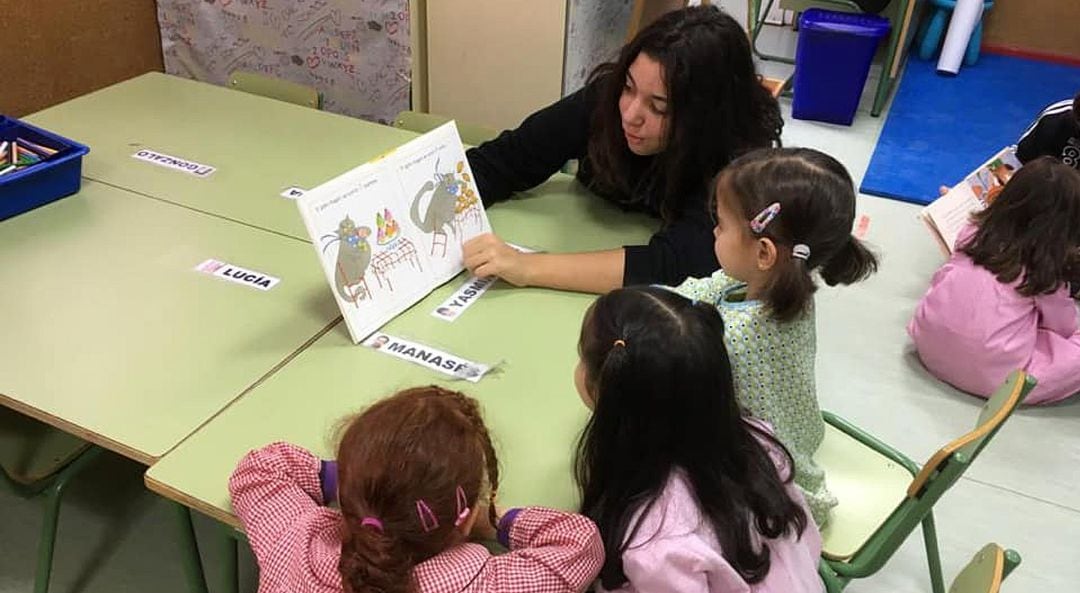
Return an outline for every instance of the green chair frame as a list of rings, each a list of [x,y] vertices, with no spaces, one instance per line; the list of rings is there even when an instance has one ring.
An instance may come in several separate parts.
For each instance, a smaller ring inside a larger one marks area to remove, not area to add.
[[[47,593],[49,587],[62,499],[67,485],[101,454],[101,449],[13,410],[0,407],[0,440],[4,445],[4,454],[0,462],[0,475],[11,490],[23,498],[42,497],[43,515],[37,554],[34,587],[34,593]]]
[[[916,20],[913,12],[920,0],[892,0],[901,4],[896,13],[900,22],[893,22],[886,44],[885,57],[871,112],[871,116],[878,117],[882,112],[894,85],[899,80],[903,57],[914,36],[915,28],[910,22]],[[766,17],[774,4],[775,0],[756,0],[747,0],[749,34],[753,53],[761,59],[790,64],[794,64],[795,60],[790,57],[762,52],[756,47]],[[834,9],[849,12],[861,12],[859,6],[851,0],[814,0],[814,4],[819,4]]]
[[[909,458],[842,418],[829,412],[822,412],[825,421],[865,446],[905,468],[913,477],[905,497],[888,517],[850,558],[830,558],[824,555],[819,567],[819,573],[829,593],[840,593],[852,580],[873,575],[881,569],[913,531],[921,524],[933,593],[945,593],[933,511],[934,505],[970,466],[1016,408],[1036,385],[1035,379],[1022,371],[1014,371],[983,407],[974,430],[949,443],[935,453],[921,469]]]
[[[247,71],[235,71],[230,76],[230,86],[237,90],[302,106],[318,109],[322,107],[322,95],[312,87]]]
[[[990,543],[979,550],[955,578],[949,589],[949,593],[999,593],[1002,581],[1021,563],[1021,556],[1014,550],[1001,548],[997,543]]]

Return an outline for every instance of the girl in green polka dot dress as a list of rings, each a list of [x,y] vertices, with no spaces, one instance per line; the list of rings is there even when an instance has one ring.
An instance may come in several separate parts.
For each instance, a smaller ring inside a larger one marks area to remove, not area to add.
[[[707,278],[689,279],[674,290],[688,297],[717,304],[725,323],[725,343],[731,356],[737,401],[750,413],[772,425],[779,440],[790,450],[795,462],[795,482],[803,491],[817,523],[823,526],[836,499],[827,489],[824,472],[812,459],[824,436],[824,424],[816,398],[814,369],[816,345],[813,299],[818,275],[828,285],[855,283],[877,270],[877,259],[851,232],[855,216],[855,192],[850,175],[836,159],[813,149],[780,148],[754,151],[739,158],[719,174],[714,185],[715,219],[714,250],[722,269]]]

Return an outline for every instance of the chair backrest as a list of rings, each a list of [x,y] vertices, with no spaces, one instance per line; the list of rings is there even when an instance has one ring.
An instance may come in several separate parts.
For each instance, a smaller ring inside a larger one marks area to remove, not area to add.
[[[954,482],[975,459],[1036,384],[1036,380],[1025,372],[1014,370],[983,406],[973,430],[947,444],[932,455],[908,488],[908,497],[915,498],[927,495],[932,484],[939,495]]]
[[[236,71],[230,75],[230,84],[232,88],[246,92],[299,105],[317,109],[321,108],[321,96],[314,88],[296,83],[267,76],[252,72]]]
[[[949,589],[949,593],[999,593],[1002,582],[1020,562],[1020,555],[1012,550],[1006,550],[994,543],[990,543],[977,552],[974,556],[955,578]]]
[[[983,407],[974,430],[949,443],[935,453],[911,482],[906,497],[883,524],[850,560],[852,574],[866,575],[875,573],[886,563],[914,529],[929,515],[937,501],[960,477],[1035,385],[1035,379],[1023,371],[1014,371]]]
[[[399,113],[394,122],[394,127],[420,133],[426,133],[450,121],[451,118],[439,115],[406,110]],[[498,133],[494,130],[481,126],[474,125],[458,121],[456,122],[459,134],[464,144],[472,146],[476,146],[494,138]]]

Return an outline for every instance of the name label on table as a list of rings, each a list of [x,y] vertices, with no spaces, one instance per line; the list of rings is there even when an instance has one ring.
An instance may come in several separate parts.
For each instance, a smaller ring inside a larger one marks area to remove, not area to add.
[[[485,292],[494,284],[497,278],[493,276],[484,278],[470,276],[463,285],[433,311],[431,315],[444,321],[453,322]]]
[[[208,259],[198,265],[195,269],[200,272],[263,291],[269,291],[280,282],[280,278],[275,277],[221,261],[213,259]]]
[[[296,199],[303,196],[306,192],[306,190],[295,186],[291,186],[283,191],[280,195],[285,198]]]
[[[183,172],[198,177],[204,178],[209,176],[215,172],[216,168],[211,166],[149,150],[143,149],[133,154],[132,158],[167,168]]]
[[[377,350],[382,353],[423,366],[429,369],[458,379],[462,379],[476,383],[490,370],[490,366],[465,359],[431,347],[386,334],[377,332],[365,340],[362,345]]]

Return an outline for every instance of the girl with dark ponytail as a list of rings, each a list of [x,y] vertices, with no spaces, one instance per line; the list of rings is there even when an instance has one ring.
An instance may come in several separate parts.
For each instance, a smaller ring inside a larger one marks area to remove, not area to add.
[[[814,368],[816,347],[813,301],[818,276],[828,285],[850,284],[866,278],[877,269],[877,259],[852,233],[855,217],[855,194],[852,179],[842,164],[822,152],[803,148],[758,149],[735,160],[714,181],[714,250],[722,269],[708,278],[690,279],[675,289],[678,293],[715,304],[720,310],[727,329],[725,340],[731,356],[738,402],[755,416],[770,423],[795,460],[795,482],[804,492],[817,523],[823,525],[836,501],[826,487],[824,472],[811,459],[824,438],[824,425],[816,397]]]
[[[824,590],[817,572],[822,539],[792,478],[792,458],[762,421],[743,416],[736,400],[729,361],[724,342],[724,322],[713,305],[689,300],[659,286],[619,289],[599,298],[587,312],[581,331],[575,386],[593,413],[579,441],[575,465],[584,514],[598,523],[607,556],[600,574],[599,591],[707,593],[817,593]]]
[[[458,392],[430,386],[408,389],[376,403],[346,424],[335,461],[323,461],[299,447],[279,442],[248,453],[239,463],[229,483],[234,509],[245,530],[260,569],[259,593],[417,593],[442,591],[469,592],[574,592],[582,590],[595,578],[604,556],[596,526],[585,517],[541,508],[511,509],[499,518],[494,504],[499,478],[497,458],[476,401]],[[471,539],[497,539],[511,552],[493,557],[483,545],[467,541]],[[341,510],[327,507],[337,498]]]

